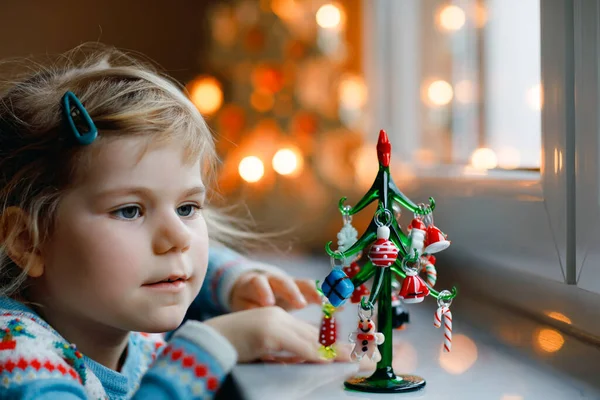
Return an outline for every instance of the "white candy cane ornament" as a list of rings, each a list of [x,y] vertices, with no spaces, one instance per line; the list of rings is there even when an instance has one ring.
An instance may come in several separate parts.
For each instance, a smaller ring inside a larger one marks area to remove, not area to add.
[[[444,352],[451,352],[452,332],[452,314],[449,307],[451,303],[451,300],[444,301],[443,297],[449,296],[451,294],[448,290],[444,290],[439,293],[438,300],[438,308],[436,311],[434,319],[434,325],[437,329],[442,326],[442,317],[444,321]]]

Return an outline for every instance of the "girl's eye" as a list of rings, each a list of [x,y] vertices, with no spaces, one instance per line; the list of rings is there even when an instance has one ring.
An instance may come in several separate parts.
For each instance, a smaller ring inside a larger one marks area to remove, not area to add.
[[[114,211],[113,212],[112,214],[118,218],[128,220],[132,220],[137,218],[141,216],[141,210],[139,206],[127,206]]]
[[[177,208],[177,214],[181,217],[188,217],[192,216],[196,213],[199,208],[199,207],[193,204],[186,204]]]

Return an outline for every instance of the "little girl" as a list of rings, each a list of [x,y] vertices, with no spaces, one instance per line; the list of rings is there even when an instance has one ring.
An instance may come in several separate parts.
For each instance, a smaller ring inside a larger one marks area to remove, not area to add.
[[[319,300],[311,282],[297,281],[282,273],[253,263],[215,243],[233,230],[205,203],[216,158],[212,136],[200,114],[175,83],[141,62],[113,49],[103,49],[80,60],[82,51],[71,51],[50,67],[29,64],[0,94],[0,399],[175,399],[212,398],[236,360],[249,361],[284,351],[310,361],[319,361],[317,328],[296,319],[278,307],[279,301],[296,308]],[[247,310],[219,316],[203,322],[188,320],[165,344],[162,333],[178,328],[191,304],[213,316],[229,311]]]

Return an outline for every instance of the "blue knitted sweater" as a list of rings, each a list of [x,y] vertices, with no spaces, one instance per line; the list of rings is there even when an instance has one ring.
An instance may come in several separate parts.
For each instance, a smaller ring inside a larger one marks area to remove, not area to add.
[[[228,341],[215,330],[197,321],[189,320],[165,342],[163,335],[132,332],[129,336],[126,358],[120,371],[109,369],[80,353],[73,344],[68,342],[29,307],[12,299],[0,297],[0,399],[72,400],[83,399],[212,399],[225,376],[233,367],[237,358],[236,351]],[[229,310],[229,294],[236,279],[241,273],[252,268],[252,263],[247,262],[238,254],[225,248],[210,248],[208,272],[202,288],[190,309],[203,311],[194,318],[220,314]]]

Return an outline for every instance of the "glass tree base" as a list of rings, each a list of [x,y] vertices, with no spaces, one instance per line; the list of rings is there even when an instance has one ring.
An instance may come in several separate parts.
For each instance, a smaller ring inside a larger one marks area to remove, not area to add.
[[[426,381],[421,377],[413,375],[395,375],[395,377],[385,377],[381,378],[373,376],[367,377],[354,377],[349,379],[344,382],[344,386],[349,389],[362,392],[383,393],[393,393],[415,391],[425,387]]]

